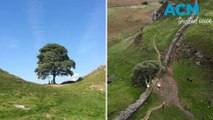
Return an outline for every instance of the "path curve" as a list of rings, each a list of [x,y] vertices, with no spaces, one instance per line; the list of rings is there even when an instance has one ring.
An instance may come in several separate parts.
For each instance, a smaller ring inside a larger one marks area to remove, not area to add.
[[[194,115],[189,111],[185,109],[184,108],[181,104],[181,103],[178,96],[178,89],[176,81],[173,77],[173,72],[171,68],[169,67],[167,70],[167,76],[166,74],[165,79],[160,80],[160,83],[162,83],[162,87],[159,89],[155,89],[155,92],[161,96],[161,99],[166,102],[166,105],[168,105],[172,104],[179,108],[182,111],[188,116],[192,118],[194,118]]]
[[[154,107],[147,111],[146,116],[142,119],[140,120],[148,120],[152,112],[163,107],[165,103],[164,101],[163,103],[155,107]]]

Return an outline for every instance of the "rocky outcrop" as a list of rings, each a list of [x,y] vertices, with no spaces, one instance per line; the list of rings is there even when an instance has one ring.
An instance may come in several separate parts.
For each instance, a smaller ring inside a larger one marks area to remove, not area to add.
[[[206,66],[204,65],[213,66],[213,59],[204,54],[202,51],[196,49],[192,49],[192,46],[191,45],[186,43],[185,41],[184,43],[184,38],[180,38],[182,39],[177,43],[175,53],[175,55],[174,55],[178,61],[178,57],[180,52],[185,54],[183,55],[187,57],[188,58],[192,58],[192,56],[195,60],[195,64],[201,66]]]
[[[18,104],[16,104],[13,106],[19,109],[28,110],[30,110],[30,108],[29,108],[24,105]]]
[[[167,1],[169,0],[167,0],[159,2],[162,4],[160,8],[157,10],[153,12],[152,17],[152,21],[156,21],[157,20],[161,18],[159,17],[162,17],[167,6],[169,2]]]
[[[107,81],[108,85],[110,82],[111,84],[113,80],[114,81],[117,77],[114,75],[108,75],[107,77]]]

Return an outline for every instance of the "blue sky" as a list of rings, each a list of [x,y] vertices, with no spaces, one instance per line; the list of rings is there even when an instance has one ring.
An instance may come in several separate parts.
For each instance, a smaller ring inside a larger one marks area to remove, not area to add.
[[[45,80],[39,80],[34,72],[34,70],[37,66],[36,62],[38,61],[36,57],[39,53],[39,49],[48,43],[57,43],[66,47],[69,53],[69,57],[76,62],[76,69],[73,70],[75,74],[72,78],[68,77],[56,78],[56,82],[60,83],[60,82],[77,78],[79,76],[83,76],[89,73],[96,68],[101,65],[105,64],[106,60],[105,55],[106,50],[105,39],[106,34],[105,17],[105,0],[1,0],[0,3],[0,68],[1,68],[9,72],[26,80],[38,83],[47,83],[49,79]]]

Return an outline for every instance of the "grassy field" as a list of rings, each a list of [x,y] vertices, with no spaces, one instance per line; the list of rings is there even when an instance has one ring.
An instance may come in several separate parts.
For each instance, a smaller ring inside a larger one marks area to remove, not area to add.
[[[3,120],[49,120],[92,120],[90,119],[98,120],[105,119],[105,67],[103,67],[98,69],[89,75],[82,81],[74,84],[60,85],[40,85],[32,83],[27,82],[19,78],[4,71],[0,71],[0,119]],[[16,108],[15,105],[24,105],[26,108]]]
[[[185,105],[187,109],[188,109],[194,113],[197,118],[202,119],[203,115],[206,119],[211,120],[213,119],[213,83],[212,79],[213,75],[212,74],[212,70],[205,67],[200,67],[196,65],[193,64],[193,60],[188,60],[184,59],[182,60],[173,64],[174,70],[174,76],[177,82],[179,90],[179,96],[184,107]],[[191,79],[192,81],[191,83],[187,82],[187,78]]]
[[[154,10],[160,6],[160,4],[156,3],[151,3],[148,5],[139,5],[124,7],[109,7],[108,10],[108,45],[110,46],[119,42],[120,38],[124,36],[126,34],[139,31],[143,25],[144,26],[147,25],[151,23],[151,18],[152,14],[151,14]]]
[[[121,8],[108,8],[108,44],[110,46],[108,49],[108,75],[115,75],[117,79],[112,82],[113,83],[108,85],[108,115],[109,119],[111,119],[130,104],[134,102],[138,97],[144,89],[140,88],[136,88],[131,85],[131,72],[134,65],[141,61],[141,56],[143,55],[139,54],[141,50],[138,51],[139,47],[135,47],[132,43],[134,42],[133,39],[129,39],[137,33],[141,26],[141,24],[146,24],[150,23],[150,19],[142,19],[145,17],[152,14],[150,14],[157,5],[151,3],[150,8],[145,11],[142,11],[146,9],[142,7],[136,8],[127,7]],[[134,54],[131,53],[134,52]]]
[[[190,118],[183,113],[180,109],[174,106],[171,106],[167,107],[167,106],[164,108],[162,108],[158,110],[153,112],[151,115],[150,119],[148,120],[190,120]]]
[[[161,101],[156,94],[153,94],[148,100],[145,104],[143,108],[142,106],[138,111],[139,112],[134,113],[132,117],[130,118],[133,120],[139,120],[143,118],[145,115],[147,110],[148,112],[149,108],[154,107],[160,104],[161,102]]]
[[[141,26],[145,26],[143,33],[143,37],[139,44],[135,44],[133,38],[130,37],[134,36],[140,28],[138,26],[138,30],[134,28],[134,26],[125,27],[125,31],[129,32],[119,32],[119,34],[115,34],[112,29],[117,29],[117,25],[112,22],[120,16],[118,8],[110,8],[108,12],[110,17],[108,22],[115,25],[107,27],[113,31],[109,31],[108,44],[108,75],[114,75],[117,77],[112,83],[108,85],[108,115],[110,120],[117,115],[118,115],[120,111],[125,109],[128,105],[134,102],[144,90],[143,88],[133,87],[131,83],[131,76],[133,67],[138,63],[143,62],[146,60],[156,60],[157,56],[152,43],[155,34],[157,33],[156,44],[162,55],[164,55],[168,46],[176,33],[181,26],[177,24],[178,17],[167,17],[160,19],[160,20],[148,25],[146,24],[141,24]],[[189,59],[185,59],[184,56],[180,56],[180,61],[172,61],[170,66],[171,66],[174,72],[174,78],[177,82],[179,90],[179,97],[180,101],[183,106],[194,114],[196,118],[201,119],[203,115],[205,118],[210,120],[213,119],[213,105],[212,107],[213,102],[212,87],[213,89],[212,79],[213,77],[211,65],[207,64],[206,66],[197,66],[193,60],[193,58]],[[188,28],[184,34],[184,44],[190,44],[192,47],[189,49],[201,51],[210,58],[213,58],[212,54],[213,48],[213,37],[212,33],[213,29],[213,24],[193,24]],[[190,118],[185,115],[180,109],[172,105],[165,107],[162,111],[161,109],[153,112],[150,118],[152,120],[158,119],[167,120],[186,120]],[[144,107],[137,112],[133,115],[132,120],[137,120],[141,119],[145,116],[146,112],[149,108],[154,106],[160,103],[161,101],[157,95],[153,95],[147,102]],[[213,18],[212,10],[212,6],[209,4],[213,4],[211,0],[200,1],[200,9],[201,9],[199,18]],[[194,80],[189,86],[185,79],[188,77]],[[116,37],[116,42],[112,40]]]
[[[134,39],[127,39],[131,36],[135,34],[136,33],[130,33],[126,35],[124,34],[120,42],[108,48],[108,74],[111,75],[116,75],[117,79],[112,82],[112,83],[108,85],[108,113],[109,119],[111,119],[118,114],[121,110],[125,109],[128,105],[132,103],[136,100],[138,99],[139,95],[143,92],[144,88],[140,88],[132,86],[131,81],[131,76],[133,67],[138,63],[148,60],[155,60],[157,59],[157,55],[154,49],[152,42],[153,37],[156,32],[156,29],[161,29],[165,31],[165,33],[159,33],[159,34],[156,41],[157,41],[157,46],[160,50],[164,51],[162,50],[168,45],[170,40],[175,33],[177,31],[178,27],[173,28],[168,24],[164,24],[168,22],[172,24],[176,24],[171,20],[172,21],[166,20],[161,20],[149,26],[145,27],[143,39],[139,45],[134,44]],[[156,99],[156,97],[153,98],[155,102],[148,102],[147,104],[151,106],[152,106],[152,103],[157,103],[159,99]],[[167,29],[159,25],[159,23],[163,24],[171,29]],[[170,34],[169,35],[166,31],[170,32]],[[146,112],[142,110],[144,113],[141,114],[144,114]]]

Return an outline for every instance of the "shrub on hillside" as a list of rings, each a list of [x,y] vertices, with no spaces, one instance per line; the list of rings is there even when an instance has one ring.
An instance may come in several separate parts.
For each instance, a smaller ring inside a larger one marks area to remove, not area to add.
[[[149,2],[145,1],[140,4],[144,5],[148,5],[148,3]]]

